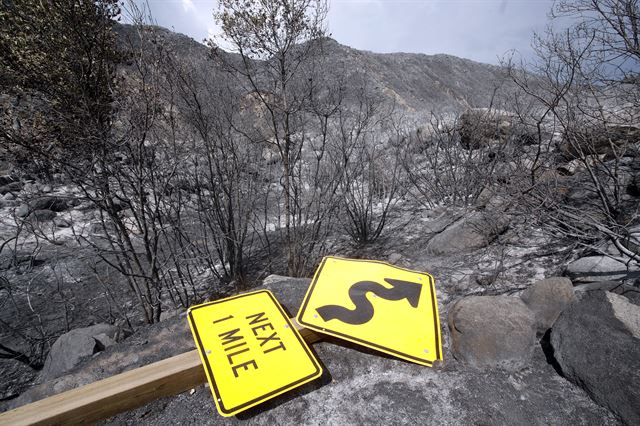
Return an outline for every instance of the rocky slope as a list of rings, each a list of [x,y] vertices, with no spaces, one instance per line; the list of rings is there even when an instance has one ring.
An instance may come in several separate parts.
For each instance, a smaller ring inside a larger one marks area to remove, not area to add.
[[[369,87],[375,87],[399,106],[411,112],[433,112],[443,114],[460,112],[470,107],[488,107],[494,94],[498,89],[507,90],[510,86],[505,74],[505,70],[499,67],[443,54],[431,55],[408,53],[398,53],[382,54],[354,49],[340,44],[334,40],[329,40],[325,49],[330,61],[349,72],[364,71]]]
[[[373,245],[356,249],[339,235],[332,254],[381,260],[432,274],[436,279],[445,362],[431,370],[335,340],[326,340],[313,346],[327,373],[322,379],[231,419],[218,417],[209,391],[204,385],[183,394],[158,401],[108,420],[107,424],[249,423],[256,424],[406,424],[438,422],[445,424],[637,424],[639,420],[640,316],[637,267],[617,261],[614,251],[578,252],[574,247],[542,235],[535,226],[505,214],[499,197],[485,191],[476,204],[465,209],[440,206],[426,208],[415,201],[402,200],[390,216],[385,235]],[[131,303],[107,298],[95,281],[100,271],[88,271],[92,253],[81,252],[73,242],[78,237],[100,241],[99,214],[88,205],[74,203],[69,188],[7,177],[0,187],[0,239],[9,240],[24,218],[42,240],[31,238],[0,259],[8,277],[28,284],[17,293],[38,311],[58,304],[60,308],[44,316],[44,323],[57,338],[41,372],[30,372],[31,378],[9,376],[15,360],[3,360],[0,369],[6,379],[1,411],[193,349],[193,341],[181,310],[164,313],[161,323],[141,328],[127,339],[121,324],[115,324],[112,306],[124,306],[124,314],[136,324]],[[505,85],[501,69],[445,55],[381,54],[354,50],[329,39],[327,66],[344,71],[348,79],[355,70],[362,71],[367,83],[409,113],[456,112],[471,106],[488,106],[495,89]],[[209,78],[223,78],[204,46],[187,37],[159,28],[150,28],[159,42],[177,54],[184,65],[200,69]],[[270,288],[291,313],[295,314],[310,281],[273,276],[251,284]],[[126,294],[123,283],[115,279],[105,286],[110,292]],[[0,320],[20,322],[9,308],[0,313]],[[123,39],[133,35],[134,28],[123,26],[119,30]],[[637,203],[637,193],[629,192],[630,202]],[[630,235],[640,235],[635,227]]]
[[[439,114],[459,113],[470,107],[488,107],[496,94],[504,93],[512,87],[503,68],[445,54],[431,55],[408,53],[396,53],[382,54],[356,49],[343,45],[332,39],[327,39],[323,46],[325,56],[321,65],[327,73],[339,72],[340,76],[345,78],[348,84],[363,85],[373,89],[406,112],[424,116],[432,111]],[[150,43],[153,35],[154,44],[162,43],[172,52],[181,63],[205,70],[211,79],[224,78],[224,73],[217,69],[207,47],[184,35],[170,31],[161,27],[147,27],[151,32],[144,43]],[[126,45],[140,46],[140,40],[135,27],[128,25],[118,25],[116,29],[120,37],[120,42]],[[228,54],[233,61],[235,54]]]
[[[445,362],[435,368],[427,368],[385,356],[370,350],[332,339],[315,344],[314,350],[324,366],[325,375],[316,381],[232,418],[225,419],[217,415],[207,384],[175,397],[162,399],[108,420],[103,424],[227,424],[246,423],[260,425],[275,424],[360,424],[378,422],[386,424],[410,424],[430,422],[436,419],[443,424],[549,424],[611,425],[623,423],[633,424],[637,412],[632,379],[620,381],[622,374],[635,374],[625,367],[608,380],[618,380],[617,392],[624,396],[600,395],[605,400],[593,398],[593,389],[575,385],[558,374],[543,347],[531,338],[520,355],[520,365],[507,367],[489,363],[480,367],[465,360],[451,335],[453,329],[443,326]],[[63,376],[36,387],[12,404],[18,405],[188,350],[194,347],[185,316],[181,314],[134,335],[124,343],[107,349]],[[606,297],[601,290],[583,296],[561,315],[558,336],[551,338],[555,348],[563,353],[562,365],[573,362],[579,365],[584,356],[579,353],[567,353],[567,343],[556,344],[557,339],[570,340],[589,330],[573,317],[575,311],[585,311],[594,307],[592,299]],[[297,311],[310,280],[271,276],[263,283],[291,313]],[[618,326],[620,337],[630,343],[619,355],[632,360],[639,347],[627,330]],[[511,330],[525,324],[517,321],[509,325],[484,327],[487,345],[496,344],[489,338],[493,331],[506,326]],[[590,355],[592,362],[606,361],[606,352],[598,347]],[[512,308],[506,305],[488,316],[501,316]],[[578,369],[583,374],[594,376],[593,368]],[[606,389],[607,384],[592,382],[592,388]],[[515,302],[520,299],[516,296],[500,296]],[[581,350],[569,342],[569,351]],[[572,324],[573,330],[565,332],[566,324]],[[495,351],[505,350],[504,346],[496,346]],[[640,312],[640,307],[633,305],[636,313]],[[450,315],[460,319],[460,312]],[[602,371],[612,372],[602,364]],[[605,338],[602,345],[612,342]],[[512,339],[504,334],[501,339]]]
[[[589,284],[565,278],[568,252],[563,247],[535,236],[535,230],[515,223],[489,234],[485,228],[454,226],[460,221],[479,223],[487,213],[480,209],[473,213],[413,209],[393,218],[389,237],[375,251],[359,253],[364,257],[385,259],[398,265],[431,272],[436,278],[443,345],[444,362],[434,368],[422,367],[334,339],[327,339],[312,346],[327,372],[321,379],[227,420],[218,415],[206,384],[174,397],[162,399],[105,421],[105,424],[228,424],[246,422],[253,424],[361,424],[366,423],[403,424],[426,423],[435,419],[444,424],[569,424],[592,425],[635,424],[639,414],[637,361],[640,357],[640,297],[631,277],[607,282],[592,274]],[[98,341],[106,340],[94,328],[79,330],[61,337],[65,342],[78,341],[78,351],[89,351],[67,371],[46,367],[37,384],[16,399],[4,404],[3,409],[14,407],[195,348],[183,311],[175,311],[172,317],[138,332],[120,343],[115,335],[99,348]],[[296,313],[310,281],[270,275],[261,285],[271,290],[290,313]],[[436,254],[428,249],[436,237],[452,244],[445,254]],[[501,272],[492,276],[492,264],[496,250],[503,253]],[[57,357],[71,358],[67,352],[51,354],[49,364],[61,365]],[[474,247],[460,248],[465,240],[475,241]],[[519,235],[524,232],[530,236],[525,245]],[[350,255],[347,249],[336,254]]]

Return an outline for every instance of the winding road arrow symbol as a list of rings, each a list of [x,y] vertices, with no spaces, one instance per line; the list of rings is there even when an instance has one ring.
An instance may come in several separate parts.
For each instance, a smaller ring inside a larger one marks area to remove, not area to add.
[[[359,281],[351,286],[348,293],[351,300],[355,305],[355,309],[352,310],[338,305],[327,305],[315,309],[325,322],[333,319],[337,319],[342,322],[354,325],[361,325],[371,320],[374,314],[374,309],[372,303],[366,298],[366,293],[371,292],[381,298],[391,301],[398,301],[406,298],[412,307],[417,308],[420,296],[422,285],[417,283],[400,280],[385,278],[385,281],[393,287],[387,288],[377,282],[371,281]]]

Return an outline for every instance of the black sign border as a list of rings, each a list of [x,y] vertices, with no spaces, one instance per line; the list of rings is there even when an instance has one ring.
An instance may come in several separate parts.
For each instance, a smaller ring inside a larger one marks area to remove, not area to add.
[[[440,322],[436,314],[437,311],[434,280],[432,276],[426,273],[416,271],[396,266],[385,262],[373,260],[351,259],[343,258],[332,256],[327,256],[322,261],[316,273],[297,316],[298,323],[318,332],[335,336],[355,343],[359,343],[371,348],[380,350],[391,355],[396,355],[402,358],[414,360],[419,363],[426,364],[431,367],[435,361],[420,358],[362,339],[339,332],[326,327],[322,327],[304,322],[302,318],[305,312],[323,268],[327,261],[332,259],[368,263],[377,263],[397,269],[419,274],[427,277],[429,281],[429,287],[431,295],[433,318],[435,333],[436,361],[442,360],[440,344],[440,333],[439,326]]]
[[[200,351],[212,384],[216,403],[222,412],[230,416],[244,409],[267,400],[276,394],[283,393],[322,375],[322,369],[318,362],[311,353],[307,345],[291,322],[288,316],[273,295],[270,290],[260,290],[255,292],[247,293],[196,306],[189,309],[188,313],[190,322]],[[314,373],[285,386],[279,388],[259,397],[232,408],[226,408],[217,386],[213,372],[198,332],[192,313],[193,311],[213,305],[257,294],[264,293],[268,294],[271,299],[277,307],[303,348],[316,369]]]

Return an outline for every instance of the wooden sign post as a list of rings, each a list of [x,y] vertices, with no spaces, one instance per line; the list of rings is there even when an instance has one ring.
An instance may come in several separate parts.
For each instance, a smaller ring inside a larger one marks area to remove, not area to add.
[[[0,425],[73,424],[94,422],[143,405],[158,398],[174,395],[193,388],[209,380],[216,405],[223,416],[231,416],[319,377],[322,369],[307,345],[319,340],[325,334],[356,343],[421,365],[430,366],[442,359],[440,328],[434,280],[429,274],[397,267],[383,262],[326,257],[319,267],[303,301],[296,320],[288,317],[273,295],[267,289],[190,307],[188,314],[189,322],[198,349],[133,370],[32,403],[0,415]]]
[[[146,366],[129,371],[62,393],[44,399],[0,414],[0,426],[79,424],[95,422],[138,407],[159,398],[178,394],[205,383],[207,379],[197,349]],[[321,336],[301,326],[292,317],[291,322],[308,344],[321,340]]]

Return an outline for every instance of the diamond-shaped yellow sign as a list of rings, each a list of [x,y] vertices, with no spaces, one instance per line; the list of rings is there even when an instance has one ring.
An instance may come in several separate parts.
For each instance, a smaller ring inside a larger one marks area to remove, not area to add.
[[[231,416],[319,377],[322,373],[321,366],[270,291],[261,290],[191,307],[188,311],[189,323],[219,412],[224,416]]]
[[[377,261],[344,259],[335,257],[325,257],[320,265],[308,290],[297,317],[299,323],[311,329],[359,344],[423,365],[431,366],[435,360],[442,360],[441,337],[434,281],[429,274],[408,270]]]

